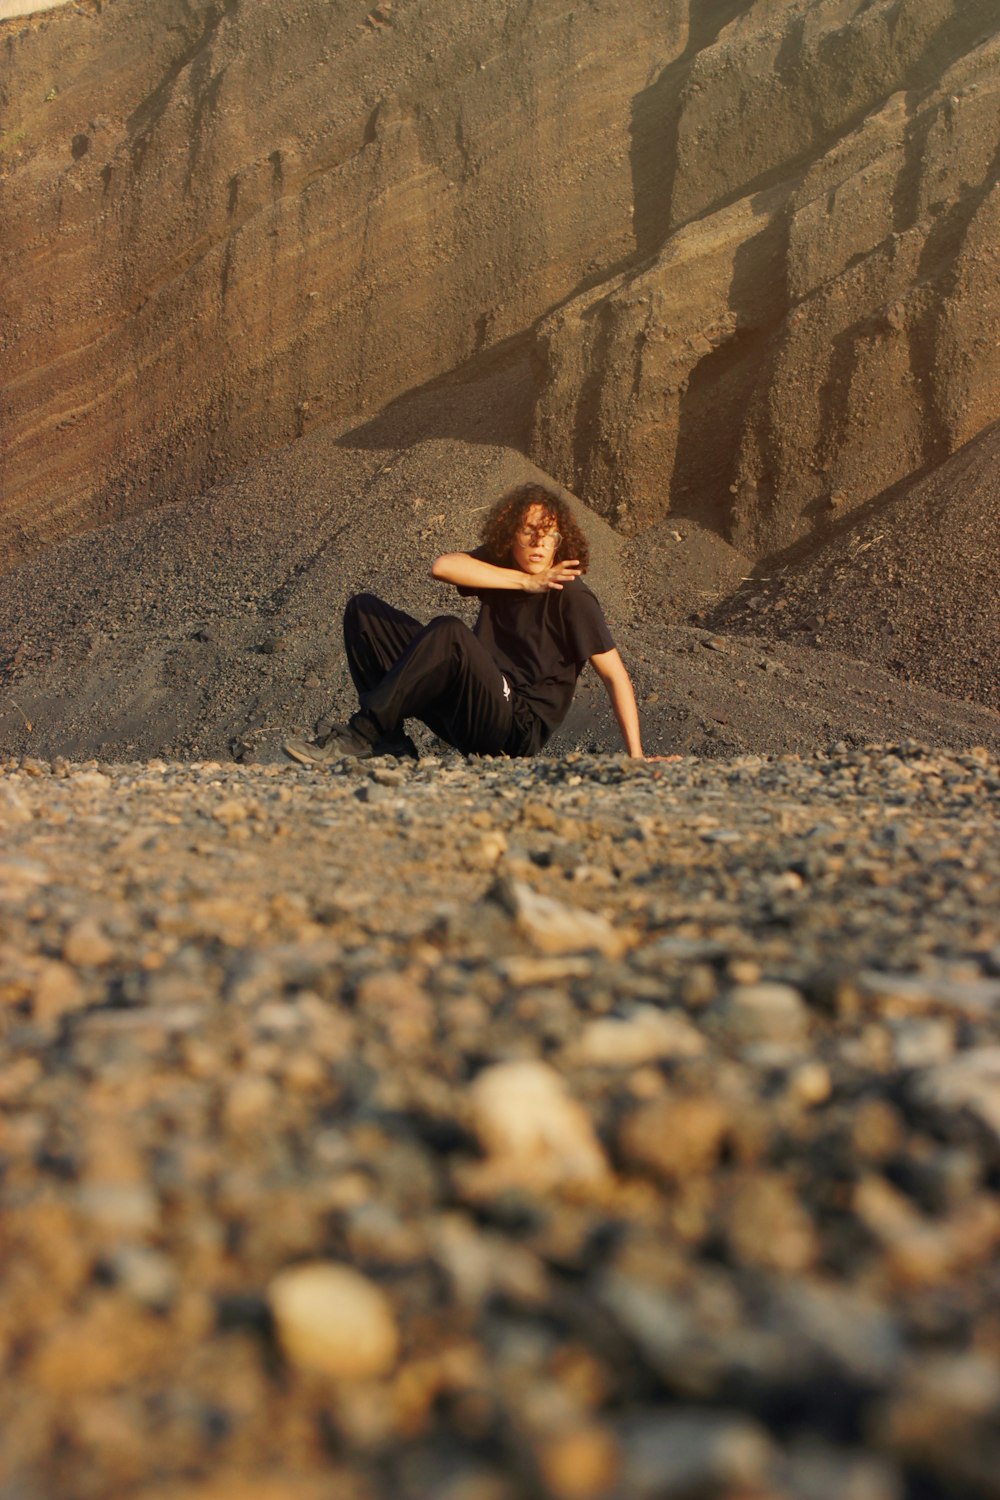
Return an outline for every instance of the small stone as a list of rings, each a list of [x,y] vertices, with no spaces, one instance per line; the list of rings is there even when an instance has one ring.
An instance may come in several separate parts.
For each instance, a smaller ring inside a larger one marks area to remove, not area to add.
[[[271,1281],[267,1294],[281,1347],[290,1362],[304,1370],[342,1380],[368,1380],[388,1374],[397,1360],[399,1337],[394,1311],[387,1297],[376,1284],[348,1265],[318,1262],[289,1267]]]
[[[504,877],[494,888],[494,896],[511,914],[519,931],[540,952],[546,954],[583,953],[595,950],[610,958],[620,957],[630,944],[631,935],[616,930],[608,920],[600,914],[572,907],[535,891],[522,881]]]
[[[808,1108],[824,1103],[829,1099],[832,1091],[832,1082],[828,1068],[819,1060],[811,1060],[793,1069],[788,1079],[788,1094],[794,1101]]]
[[[155,1233],[160,1227],[160,1210],[157,1198],[150,1185],[139,1182],[91,1182],[80,1186],[77,1191],[77,1201],[82,1215],[104,1234],[110,1234],[127,1238]]]
[[[69,779],[74,790],[95,791],[106,791],[112,786],[112,779],[108,774],[96,769],[82,770],[73,773]]]
[[[745,1487],[756,1487],[764,1480],[775,1454],[767,1434],[758,1424],[736,1412],[700,1410],[693,1408],[674,1412],[654,1412],[631,1417],[622,1424],[621,1441],[624,1457],[623,1493],[631,1500],[656,1500],[668,1496],[732,1493]]]
[[[117,1285],[127,1292],[137,1301],[160,1312],[169,1307],[178,1290],[179,1280],[176,1270],[168,1258],[160,1252],[142,1245],[122,1245],[115,1250],[107,1263],[107,1268]]]
[[[937,1112],[949,1113],[967,1111],[1000,1142],[1000,1046],[985,1046],[964,1051],[952,1060],[931,1068],[917,1077],[912,1087],[913,1094],[920,1103]]]
[[[86,991],[70,965],[53,960],[45,963],[40,972],[35,986],[33,1000],[33,1015],[43,1025],[53,1024],[66,1014],[80,1009],[86,1002]]]
[[[30,823],[33,817],[32,812],[24,798],[12,787],[0,786],[0,827],[12,828]]]
[[[626,1161],[669,1182],[709,1173],[717,1162],[731,1125],[730,1115],[724,1104],[714,1096],[663,1097],[627,1115],[619,1132],[619,1147]]]
[[[238,1132],[245,1127],[257,1124],[271,1116],[279,1105],[278,1088],[271,1078],[266,1076],[248,1076],[237,1080],[230,1088],[225,1100],[225,1120],[230,1129]]]
[[[810,1217],[798,1200],[790,1183],[779,1175],[763,1173],[747,1177],[737,1185],[728,1203],[725,1218],[727,1238],[734,1257],[738,1262],[788,1272],[798,1272],[812,1266],[819,1252],[818,1238]]]
[[[109,963],[115,955],[115,947],[96,921],[90,918],[83,918],[72,926],[64,939],[62,953],[64,960],[70,965],[88,967],[100,967]]]
[[[652,1006],[637,1006],[629,1015],[620,1019],[604,1017],[588,1022],[570,1051],[573,1062],[602,1067],[633,1067],[659,1059],[700,1056],[705,1050],[705,1041],[698,1029],[683,1015],[662,1011]]]
[[[596,1424],[572,1426],[543,1438],[538,1446],[537,1463],[548,1494],[556,1500],[598,1500],[609,1493],[618,1473],[620,1458],[617,1442],[608,1430]]]
[[[249,815],[249,810],[245,802],[238,799],[225,799],[212,809],[211,815],[215,821],[225,826],[231,826],[246,820]]]
[[[433,1033],[435,1018],[434,1008],[424,987],[408,972],[385,971],[369,974],[360,982],[357,992],[357,1005],[359,1013],[370,1016],[378,1022],[395,1046],[405,1048],[425,1044]]]
[[[7,901],[23,900],[34,892],[48,885],[51,878],[50,870],[41,861],[22,856],[12,855],[6,857],[0,856],[0,899]]]
[[[892,1027],[894,1059],[896,1066],[901,1069],[923,1068],[947,1062],[955,1052],[955,1030],[952,1022],[944,1018],[927,1018],[903,1021]]]
[[[735,985],[724,999],[718,1013],[725,1036],[738,1044],[764,1042],[794,1043],[803,1040],[808,1033],[809,1015],[800,992],[792,986],[783,983],[763,982]]]
[[[878,1097],[860,1101],[855,1109],[851,1125],[852,1149],[861,1160],[884,1161],[894,1156],[901,1148],[905,1140],[905,1123],[897,1109],[887,1100]]]
[[[506,982],[516,988],[524,988],[536,985],[547,985],[575,978],[587,979],[593,971],[594,964],[592,959],[583,955],[550,957],[527,955],[513,955],[500,960],[497,967]]]
[[[473,1125],[483,1150],[515,1180],[526,1183],[549,1184],[600,1179],[607,1171],[605,1156],[585,1110],[568,1092],[560,1076],[544,1062],[518,1061],[494,1065],[479,1074],[469,1090]]]

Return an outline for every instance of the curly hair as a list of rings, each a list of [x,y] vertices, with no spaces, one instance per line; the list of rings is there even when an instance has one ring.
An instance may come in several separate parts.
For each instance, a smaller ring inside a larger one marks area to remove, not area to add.
[[[518,486],[499,499],[487,514],[481,532],[481,542],[498,566],[511,565],[513,541],[527,511],[534,506],[542,506],[547,516],[552,517],[561,538],[552,562],[575,559],[579,562],[581,573],[586,573],[589,563],[589,545],[568,504],[545,487],[536,483],[527,483]]]

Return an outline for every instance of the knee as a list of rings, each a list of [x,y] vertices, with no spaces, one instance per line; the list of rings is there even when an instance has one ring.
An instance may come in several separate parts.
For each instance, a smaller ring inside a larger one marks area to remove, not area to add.
[[[469,633],[469,628],[463,620],[453,615],[441,615],[433,618],[428,624],[427,629],[444,638],[457,638]]]
[[[345,623],[349,621],[355,622],[366,615],[371,615],[381,602],[378,597],[369,592],[362,592],[352,596],[348,601],[345,607],[344,614]]]

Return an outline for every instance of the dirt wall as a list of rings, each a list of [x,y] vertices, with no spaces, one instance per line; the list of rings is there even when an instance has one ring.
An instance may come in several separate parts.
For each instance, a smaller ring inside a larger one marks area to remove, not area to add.
[[[595,4],[388,0],[371,10],[343,0],[98,0],[0,26],[0,273],[3,289],[0,380],[4,388],[0,566],[56,537],[198,489],[251,457],[323,422],[344,424],[530,326],[540,314],[634,252],[634,189],[658,137],[658,113],[636,106],[649,82],[687,47],[687,4],[671,0],[624,8]]]
[[[1000,30],[994,6],[955,0],[897,0],[865,5],[815,0],[809,4],[755,5],[692,59],[667,152],[674,165],[666,237],[658,253],[559,309],[541,324],[535,348],[539,387],[532,456],[624,528],[641,529],[671,511],[707,521],[750,555],[765,555],[879,494],[898,480],[939,462],[1000,415]]]

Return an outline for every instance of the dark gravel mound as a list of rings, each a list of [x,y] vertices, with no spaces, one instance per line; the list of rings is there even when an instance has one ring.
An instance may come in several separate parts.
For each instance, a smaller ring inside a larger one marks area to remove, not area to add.
[[[818,546],[814,539],[760,565],[757,574],[709,617],[713,628],[842,651],[887,669],[906,681],[924,684],[949,695],[1000,709],[1000,583],[1000,424],[993,426],[926,477],[902,486],[834,526]]]
[[[64,542],[0,578],[0,754],[125,760],[155,756],[278,760],[282,738],[351,711],[353,699],[340,636],[343,604],[357,590],[372,589],[424,619],[446,611],[474,619],[474,606],[430,579],[430,562],[441,551],[474,545],[485,509],[507,487],[539,472],[522,456],[525,368],[516,353],[470,378],[424,388],[348,434],[321,430],[254,464],[209,493]],[[591,578],[636,682],[648,752],[708,754],[804,752],[840,741],[853,745],[912,737],[930,745],[1000,747],[1000,714],[907,683],[852,659],[850,643],[831,653],[721,636],[697,625],[749,570],[744,557],[687,519],[626,541],[584,507],[591,548]],[[551,744],[551,752],[618,750],[621,741],[600,684],[585,672],[571,716]]]

